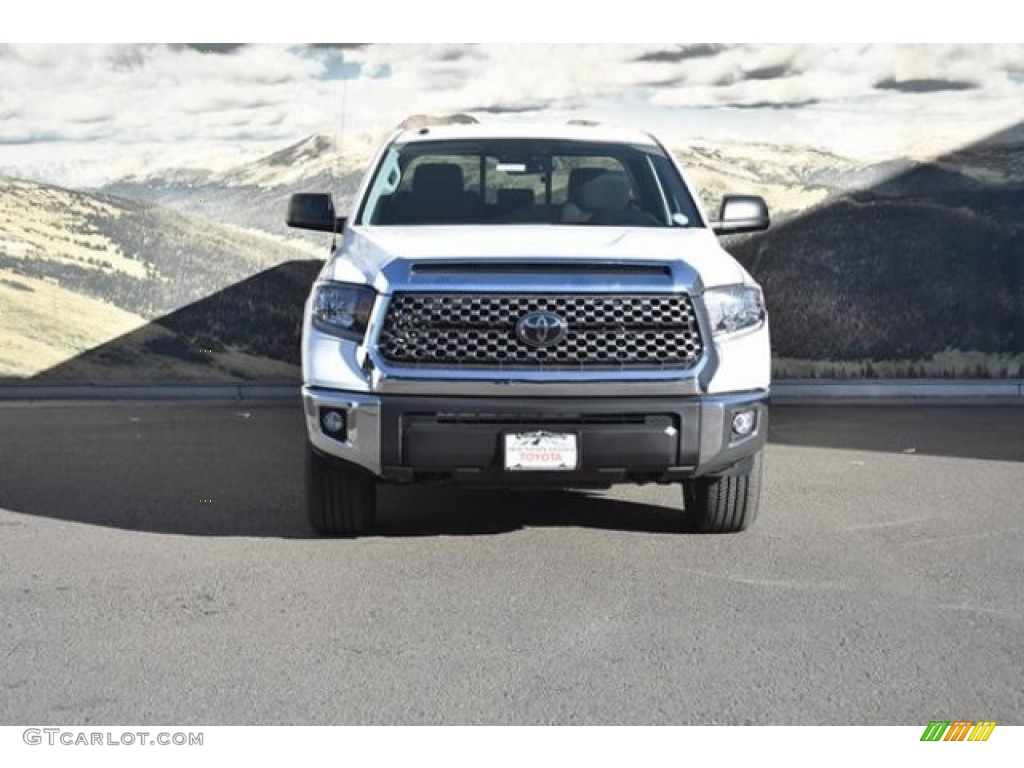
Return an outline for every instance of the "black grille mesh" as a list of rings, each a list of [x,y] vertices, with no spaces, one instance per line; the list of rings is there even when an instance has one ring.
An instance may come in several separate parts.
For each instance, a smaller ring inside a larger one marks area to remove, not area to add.
[[[391,365],[419,367],[460,367],[532,370],[547,369],[685,369],[694,365],[702,353],[702,344],[690,296],[679,294],[660,295],[437,293],[406,292],[393,295],[377,344],[381,354]],[[518,339],[515,325],[524,315],[539,310],[558,314],[568,322],[566,337],[550,347],[533,347]]]

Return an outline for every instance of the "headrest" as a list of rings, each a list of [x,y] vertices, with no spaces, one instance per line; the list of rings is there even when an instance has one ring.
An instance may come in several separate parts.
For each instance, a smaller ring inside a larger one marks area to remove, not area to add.
[[[630,193],[629,184],[624,174],[620,172],[608,171],[588,181],[583,185],[581,193],[580,204],[584,209],[592,211],[620,211],[625,209],[629,203]]]
[[[427,163],[417,167],[413,176],[412,189],[413,193],[419,195],[448,195],[464,192],[464,185],[462,169],[458,165],[447,163]]]
[[[569,202],[579,202],[583,185],[587,182],[606,172],[605,169],[593,167],[575,168],[570,172],[567,193]]]

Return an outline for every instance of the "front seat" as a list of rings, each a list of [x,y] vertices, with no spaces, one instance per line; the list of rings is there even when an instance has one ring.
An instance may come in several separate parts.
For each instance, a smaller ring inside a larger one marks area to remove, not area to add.
[[[656,218],[634,204],[631,198],[630,184],[625,174],[617,171],[606,171],[583,184],[580,196],[580,207],[584,214],[586,223],[626,226],[655,226],[659,224]]]

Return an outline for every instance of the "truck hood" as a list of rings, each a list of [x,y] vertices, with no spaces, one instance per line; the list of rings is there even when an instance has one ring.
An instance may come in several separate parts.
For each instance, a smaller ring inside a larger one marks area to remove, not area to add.
[[[684,262],[699,275],[705,287],[751,282],[750,276],[721,247],[710,229],[702,229],[537,225],[483,226],[396,226],[351,227],[345,233],[341,245],[322,272],[323,279],[371,284],[383,292],[389,288],[380,278],[386,267],[397,260],[422,261],[437,259],[473,260],[554,258],[559,259]]]

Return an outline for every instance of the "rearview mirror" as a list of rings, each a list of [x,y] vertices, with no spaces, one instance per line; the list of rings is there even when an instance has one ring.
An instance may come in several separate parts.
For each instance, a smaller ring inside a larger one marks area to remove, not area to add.
[[[345,227],[346,218],[336,216],[331,194],[315,193],[296,193],[291,196],[287,212],[286,223],[289,227],[329,232],[339,232]]]
[[[753,195],[725,195],[722,200],[718,219],[710,222],[713,231],[719,234],[734,234],[765,230],[770,226],[770,219],[767,205],[762,197]]]

